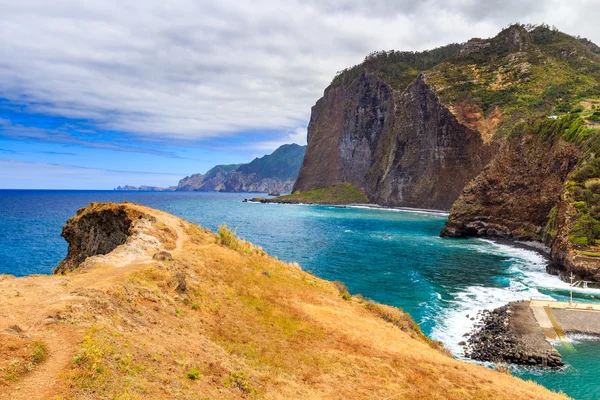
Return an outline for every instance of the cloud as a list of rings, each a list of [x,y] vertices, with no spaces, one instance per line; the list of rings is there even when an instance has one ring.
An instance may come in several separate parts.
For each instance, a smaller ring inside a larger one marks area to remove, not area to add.
[[[0,188],[5,189],[112,189],[116,186],[128,184],[137,185],[141,184],[163,186],[176,185],[181,176],[176,174],[153,173],[140,171],[126,171],[92,168],[86,168],[72,165],[34,162],[0,159]]]
[[[4,118],[0,118],[0,137],[8,138],[16,140],[45,142],[48,143],[61,143],[76,146],[81,146],[98,149],[111,150],[126,152],[143,153],[164,156],[170,158],[182,158],[173,152],[134,145],[125,143],[126,136],[106,141],[106,138],[93,131],[87,131],[75,128],[67,124],[54,128],[48,129],[35,126],[29,126],[20,124],[16,124],[9,120]],[[74,155],[73,153],[51,152],[42,152],[46,154],[65,155]],[[87,139],[86,134],[92,137]],[[81,134],[79,138],[75,133]]]
[[[256,150],[273,151],[282,145],[287,144],[295,143],[301,145],[307,145],[307,128],[297,128],[297,129],[284,135],[281,139],[277,140],[265,141],[259,141],[249,144],[248,147]]]
[[[368,52],[381,49],[420,50],[477,37],[490,37],[511,22],[546,22],[570,33],[585,36],[600,42],[599,8],[594,0],[553,1],[515,0],[415,0],[335,1],[216,0],[167,2],[155,0],[140,1],[103,0],[75,1],[22,0],[3,3],[0,21],[0,97],[28,112],[85,120],[92,130],[123,132],[143,138],[199,141],[263,129],[280,131],[281,140],[292,139],[288,133],[307,125],[311,107],[337,71],[361,61]],[[68,140],[62,132],[37,132],[61,140]],[[94,144],[93,137],[78,140]]]

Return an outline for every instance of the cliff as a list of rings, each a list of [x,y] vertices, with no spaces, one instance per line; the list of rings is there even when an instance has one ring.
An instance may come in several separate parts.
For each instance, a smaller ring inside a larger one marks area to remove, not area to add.
[[[258,158],[247,164],[218,165],[211,169],[205,174],[194,174],[179,181],[176,191],[210,191],[233,192],[259,192],[268,193],[273,191],[284,192],[290,192],[296,179],[301,164],[303,159],[306,147],[293,144],[281,146],[271,154]]]
[[[382,205],[452,210],[443,237],[486,236],[539,241],[551,248],[555,266],[564,273],[575,271],[580,278],[600,281],[600,193],[595,192],[600,169],[587,164],[599,154],[598,131],[600,120],[600,59],[597,46],[587,40],[573,37],[546,26],[512,25],[490,39],[473,39],[465,43],[419,53],[383,52],[370,54],[364,62],[339,74],[313,107],[308,132],[308,148],[293,193],[300,194],[342,183],[349,183],[366,194],[371,202]],[[570,179],[582,169],[592,170],[584,179]]]
[[[503,399],[507,394],[520,399],[552,399],[566,398],[534,384],[480,366],[454,360],[423,335],[408,315],[397,309],[350,296],[342,285],[325,281],[270,256],[221,226],[217,235],[167,213],[130,203],[114,204],[93,203],[68,221],[64,233],[70,245],[62,275],[0,278],[0,398],[14,399],[89,398],[221,398],[225,399],[256,398],[274,399],[285,398],[386,398],[400,395],[404,398]]]

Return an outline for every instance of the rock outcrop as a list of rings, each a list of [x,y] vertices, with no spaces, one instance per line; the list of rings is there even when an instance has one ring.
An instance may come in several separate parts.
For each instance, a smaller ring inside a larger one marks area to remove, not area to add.
[[[126,242],[132,231],[133,225],[144,216],[125,204],[114,205],[107,207],[100,203],[92,203],[87,207],[79,209],[76,216],[69,219],[63,229],[61,235],[69,244],[67,256],[54,271],[57,274],[63,274],[68,271],[74,270],[89,257],[107,254]]]
[[[458,197],[466,184],[481,171],[491,157],[493,147],[484,142],[479,132],[459,122],[454,114],[440,102],[422,74],[402,93],[395,93],[391,87],[374,73],[364,73],[352,85],[329,88],[313,108],[308,131],[308,149],[293,192],[302,192],[339,183],[347,182],[366,193],[372,202],[388,206],[404,206],[448,210]]]
[[[528,241],[542,239],[549,217],[550,212],[560,200],[564,182],[577,164],[581,152],[575,145],[561,141],[550,143],[535,136],[528,135],[523,137],[509,140],[496,153],[494,158],[484,170],[464,188],[461,196],[453,205],[448,222],[442,232],[442,236],[453,237],[485,236]]]

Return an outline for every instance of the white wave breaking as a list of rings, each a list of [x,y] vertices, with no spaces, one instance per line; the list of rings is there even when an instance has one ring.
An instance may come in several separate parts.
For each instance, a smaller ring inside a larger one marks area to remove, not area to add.
[[[542,293],[540,289],[547,291],[564,290],[569,290],[569,284],[546,272],[547,259],[539,252],[481,239],[489,245],[467,245],[475,251],[490,254],[495,254],[510,258],[509,274],[509,285],[505,287],[470,286],[457,293],[453,294],[454,299],[446,301],[441,312],[436,318],[436,323],[430,336],[434,339],[442,341],[446,347],[456,356],[462,358],[464,354],[463,349],[458,343],[466,339],[464,335],[469,333],[477,321],[477,315],[478,311],[494,309],[513,301],[528,300],[532,298],[545,299],[552,299],[552,296]],[[600,298],[600,289],[594,289],[574,288],[574,293],[597,294]]]

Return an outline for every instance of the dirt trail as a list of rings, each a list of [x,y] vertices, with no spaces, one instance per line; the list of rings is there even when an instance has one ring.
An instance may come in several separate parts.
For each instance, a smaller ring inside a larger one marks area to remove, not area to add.
[[[162,246],[145,246],[143,251],[136,250],[132,258],[126,248],[98,258],[100,267],[85,273],[77,273],[64,276],[31,276],[22,278],[0,275],[0,332],[11,333],[10,327],[17,325],[22,331],[22,337],[32,341],[41,341],[48,347],[45,361],[7,387],[3,387],[0,393],[0,399],[21,400],[52,398],[61,392],[61,372],[68,367],[78,350],[82,335],[82,328],[61,320],[61,314],[72,307],[84,307],[88,299],[77,294],[81,290],[108,287],[120,276],[127,273],[152,259],[152,255]],[[175,252],[181,251],[187,236],[181,222],[173,216],[161,213],[161,220],[177,234]]]
[[[80,334],[74,326],[60,322],[55,316],[61,313],[72,298],[65,284],[67,279],[57,276],[33,276],[19,279],[10,278],[0,281],[0,330],[7,332],[6,328],[17,325],[22,331],[22,337],[32,341],[42,341],[47,347],[46,360],[5,390],[0,393],[0,399],[32,399],[52,396],[58,380],[58,373],[66,367],[76,351]]]

